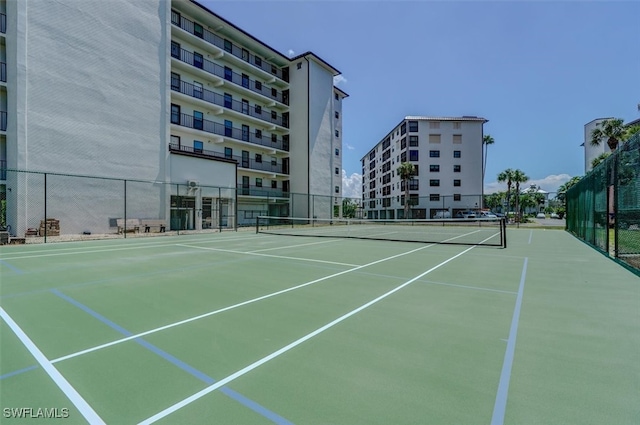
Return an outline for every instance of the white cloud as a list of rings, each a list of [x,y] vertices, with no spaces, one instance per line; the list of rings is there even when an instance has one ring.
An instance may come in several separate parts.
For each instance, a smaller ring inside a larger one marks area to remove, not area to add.
[[[556,192],[560,186],[569,181],[572,177],[567,174],[561,174],[557,175],[550,175],[540,179],[531,179],[521,185],[522,188],[526,188],[532,184],[538,186],[543,190],[547,192]],[[506,183],[501,183],[497,182],[486,183],[484,190],[486,194],[494,193],[500,191],[506,191],[507,187]]]
[[[349,150],[354,150],[355,148],[355,147],[347,143],[346,145],[345,143],[345,147]]]
[[[342,173],[342,191],[343,197],[352,198],[361,198],[362,194],[362,175],[355,173],[351,174],[351,176],[347,176],[346,172],[343,168]]]
[[[290,49],[289,49],[287,53],[290,58],[294,56],[295,54],[294,50]]]
[[[333,82],[335,86],[336,86],[341,83],[342,83],[346,84],[348,80],[341,75],[338,75],[333,78]]]

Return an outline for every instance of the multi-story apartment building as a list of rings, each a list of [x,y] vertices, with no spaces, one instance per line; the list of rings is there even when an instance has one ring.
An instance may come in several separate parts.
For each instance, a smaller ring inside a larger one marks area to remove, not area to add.
[[[0,0],[0,111],[0,159],[4,169],[77,174],[185,184],[190,190],[179,193],[170,184],[164,189],[137,194],[139,204],[151,209],[129,213],[164,218],[187,229],[200,229],[224,216],[234,217],[224,224],[230,226],[254,223],[257,214],[309,216],[313,207],[309,195],[339,196],[341,175],[334,172],[341,164],[342,100],[348,95],[332,84],[338,70],[311,52],[289,58],[193,0],[159,0],[92,2],[69,0],[36,3]],[[23,174],[6,172],[0,176],[0,188],[7,198],[7,222],[17,234],[37,224],[43,213],[29,208],[28,193],[40,193],[42,182]],[[96,215],[90,229],[107,232],[105,217],[119,217],[121,210],[95,211],[82,209],[84,227],[88,216]],[[70,215],[69,211],[48,211],[48,215]],[[77,192],[59,194],[72,202]],[[100,189],[92,188],[95,199],[101,199]],[[227,188],[220,204],[221,191],[212,187]]]
[[[584,125],[584,141],[581,145],[584,149],[584,166],[585,174],[593,169],[592,163],[594,159],[605,153],[610,153],[612,152],[605,140],[604,140],[597,146],[591,144],[592,133],[603,121],[614,119],[612,116],[608,118],[597,118]],[[640,125],[640,119],[636,119],[625,124],[625,127],[631,127],[636,125]]]
[[[401,163],[408,162],[414,165],[416,173],[409,183],[410,213],[412,218],[454,217],[460,211],[480,208],[483,189],[482,163],[483,157],[483,126],[487,119],[473,116],[447,117],[407,116],[362,158],[363,206],[367,218],[378,219],[404,218],[405,186],[396,172]]]

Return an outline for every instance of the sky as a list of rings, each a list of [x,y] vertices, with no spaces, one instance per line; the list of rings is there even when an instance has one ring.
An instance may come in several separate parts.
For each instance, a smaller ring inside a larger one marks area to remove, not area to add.
[[[505,190],[507,185],[496,183],[497,175],[506,168],[519,169],[544,190],[553,192],[572,177],[584,175],[584,125],[596,118],[615,117],[630,121],[640,118],[640,31],[638,25],[640,1],[495,1],[315,0],[261,1],[239,0],[198,0],[211,10],[286,56],[292,56],[311,51],[341,72],[335,85],[350,95],[343,101],[343,196],[359,196],[361,189],[361,158],[407,115],[452,116],[472,115],[487,118],[483,134],[490,134],[496,141],[488,149],[485,193]]]

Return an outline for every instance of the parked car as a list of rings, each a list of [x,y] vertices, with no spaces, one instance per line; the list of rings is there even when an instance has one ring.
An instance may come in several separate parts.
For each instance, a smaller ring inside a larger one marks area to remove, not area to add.
[[[447,218],[451,218],[451,214],[449,211],[445,210],[440,210],[439,212],[438,210],[434,216],[434,218],[439,219]]]
[[[551,213],[550,216],[550,218],[554,219],[558,219],[561,217],[556,213]]]
[[[498,216],[495,214],[489,211],[483,211],[479,213],[479,218],[492,219],[498,219]]]
[[[543,213],[541,212],[536,215],[537,220],[538,219],[545,219],[546,217],[547,216]]]
[[[459,211],[456,215],[457,218],[474,219],[476,218],[476,213],[473,211]]]

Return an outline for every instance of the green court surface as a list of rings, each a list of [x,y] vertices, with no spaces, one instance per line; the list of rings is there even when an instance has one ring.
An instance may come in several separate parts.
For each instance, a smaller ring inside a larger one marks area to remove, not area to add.
[[[640,278],[561,230],[509,229],[507,248],[255,234],[251,231],[3,247],[0,251],[0,402],[2,423],[24,423],[24,416],[62,423],[265,424],[640,424]]]

